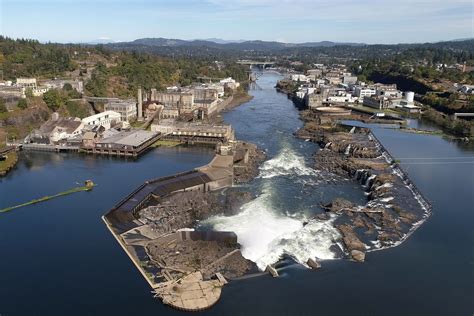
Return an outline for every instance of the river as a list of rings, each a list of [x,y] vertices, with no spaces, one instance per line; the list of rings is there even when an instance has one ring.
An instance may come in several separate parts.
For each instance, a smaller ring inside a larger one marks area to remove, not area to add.
[[[320,211],[318,204],[339,196],[362,202],[365,198],[360,185],[349,180],[313,171],[312,155],[317,149],[315,144],[296,139],[291,134],[303,125],[292,102],[273,88],[279,75],[268,73],[258,79],[258,89],[250,91],[254,98],[249,102],[225,114],[223,119],[234,126],[238,138],[256,143],[267,151],[267,161],[263,164],[259,177],[246,186],[258,195],[256,199],[244,206],[239,214],[231,217],[213,217],[201,225],[236,231],[244,255],[257,261],[260,266],[274,262],[282,253],[289,256],[280,267],[281,278],[265,276],[232,282],[226,286],[218,304],[202,314],[223,315],[337,315],[469,315],[473,313],[474,281],[473,233],[474,213],[474,150],[434,135],[420,135],[374,126],[374,133],[408,173],[433,206],[433,215],[401,246],[386,250],[368,253],[365,264],[358,264],[337,258],[334,242],[338,234],[329,223],[320,223],[303,229],[303,223]],[[0,215],[0,315],[53,315],[76,314],[126,315],[143,312],[164,315],[178,313],[152,298],[150,288],[106,228],[100,217],[125,195],[146,180],[190,169],[207,163],[213,155],[212,150],[192,148],[154,149],[135,162],[71,154],[23,153],[18,167],[0,182],[0,208],[65,190],[91,178],[97,185],[93,191],[78,193]],[[323,268],[317,272],[309,270],[293,261],[305,261],[308,256],[323,258]]]

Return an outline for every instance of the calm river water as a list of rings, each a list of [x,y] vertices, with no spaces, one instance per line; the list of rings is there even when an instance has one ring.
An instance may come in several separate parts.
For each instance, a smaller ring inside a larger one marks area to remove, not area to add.
[[[202,314],[226,315],[472,315],[474,308],[474,149],[436,136],[411,134],[374,126],[374,132],[396,159],[400,159],[402,165],[433,206],[433,214],[401,247],[369,253],[364,264],[334,259],[338,255],[332,251],[337,233],[330,224],[318,224],[302,229],[302,223],[319,211],[319,204],[339,195],[358,202],[365,198],[358,184],[326,174],[316,173],[310,168],[316,145],[293,138],[291,134],[302,125],[293,103],[273,88],[279,75],[267,73],[258,80],[259,89],[251,91],[255,99],[224,115],[225,120],[234,126],[238,138],[256,143],[267,151],[268,159],[262,166],[259,178],[246,186],[259,196],[243,207],[241,213],[231,217],[215,217],[204,223],[218,229],[231,229],[237,232],[245,256],[254,260],[262,266],[275,261],[281,254],[287,254],[299,262],[310,256],[324,259],[322,270],[315,272],[286,260],[280,271],[281,277],[276,279],[266,276],[232,282],[224,288],[219,304]],[[148,313],[158,315],[179,314],[152,298],[149,287],[101,221],[101,216],[125,195],[146,180],[187,170],[207,163],[213,155],[212,150],[192,148],[154,149],[135,162],[71,154],[23,153],[18,168],[0,180],[0,208],[16,204],[73,187],[87,179],[92,179],[98,186],[91,192],[82,192],[0,215],[0,315],[128,315],[132,313]]]

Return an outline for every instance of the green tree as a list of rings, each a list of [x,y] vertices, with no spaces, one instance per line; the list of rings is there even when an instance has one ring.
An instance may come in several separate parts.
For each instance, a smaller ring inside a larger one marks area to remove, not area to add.
[[[65,102],[64,98],[61,94],[59,90],[55,89],[51,89],[43,94],[43,100],[52,111],[57,111],[60,106]]]
[[[25,93],[25,94],[27,98],[31,98],[33,97],[33,93],[32,88],[26,88]]]
[[[69,91],[68,92],[73,90],[73,88],[71,84],[69,83],[65,83],[63,87],[61,88],[65,91]]]
[[[8,111],[6,107],[5,100],[1,98],[0,99],[0,113],[4,113]]]
[[[18,107],[18,108],[22,109],[26,109],[28,107],[27,100],[22,98],[22,99],[19,100],[17,105]]]
[[[67,95],[69,99],[77,99],[81,98],[81,95],[77,90],[73,89],[69,91],[68,91]]]

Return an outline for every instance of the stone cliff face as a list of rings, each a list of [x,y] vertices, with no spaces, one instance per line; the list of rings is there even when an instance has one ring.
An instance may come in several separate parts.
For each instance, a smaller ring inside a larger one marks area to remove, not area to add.
[[[10,140],[13,136],[16,140],[20,140],[23,138],[33,129],[38,127],[48,119],[50,115],[50,111],[44,106],[37,106],[39,107],[29,108],[25,110],[16,111],[9,113],[3,117],[0,117],[0,142],[5,142],[5,136],[7,133]]]
[[[46,121],[49,117],[49,111],[40,107],[39,109],[33,109],[14,113],[14,114],[8,117],[2,121],[0,121],[0,126],[12,126],[31,125],[40,124]]]

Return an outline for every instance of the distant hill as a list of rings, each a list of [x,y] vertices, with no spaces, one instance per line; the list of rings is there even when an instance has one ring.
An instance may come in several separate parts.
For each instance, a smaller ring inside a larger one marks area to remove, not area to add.
[[[404,51],[417,50],[423,50],[429,55],[436,51],[435,61],[446,60],[445,56],[450,55],[452,51],[464,51],[468,54],[474,54],[474,40],[456,40],[432,43],[394,44],[371,44],[327,41],[296,43],[287,43],[275,41],[250,40],[242,41],[227,41],[219,39],[186,40],[162,38],[142,38],[128,42],[115,42],[102,45],[106,48],[113,50],[145,52],[159,55],[175,57],[222,59],[229,58],[266,58],[280,56],[293,56],[298,59],[308,61],[313,59],[317,56],[328,59],[333,58],[358,59],[373,58],[384,58],[396,55]]]
[[[142,38],[129,42],[112,43],[108,44],[116,48],[125,47],[129,48],[133,46],[141,47],[145,46],[152,47],[204,47],[226,50],[249,51],[269,51],[280,50],[288,48],[303,47],[331,47],[339,45],[350,46],[362,46],[366,44],[358,43],[340,43],[328,41],[300,43],[286,43],[274,41],[263,41],[259,40],[243,41],[228,41],[220,39],[187,40],[160,38]]]
[[[237,40],[226,40],[218,38],[208,38],[206,39],[195,39],[201,41],[206,41],[213,42],[219,44],[239,43],[245,42],[247,40],[241,40],[243,39]]]

